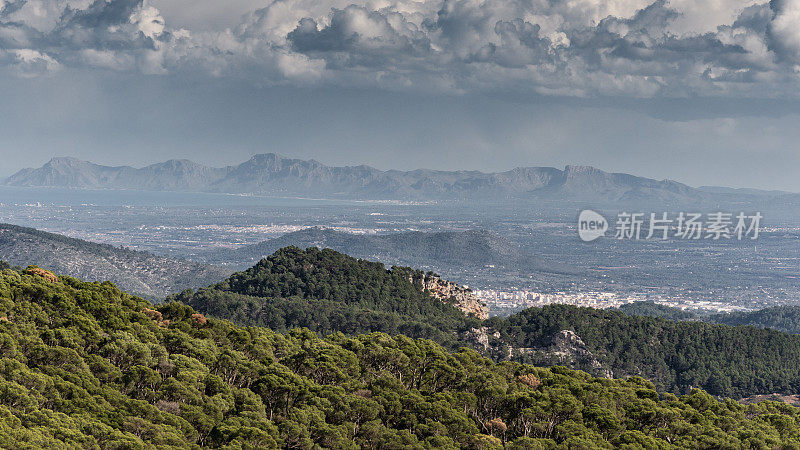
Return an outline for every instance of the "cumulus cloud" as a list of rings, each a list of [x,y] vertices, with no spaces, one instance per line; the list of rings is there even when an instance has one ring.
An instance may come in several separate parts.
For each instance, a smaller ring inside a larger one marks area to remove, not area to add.
[[[60,66],[58,62],[48,55],[35,50],[27,49],[16,49],[5,52],[4,57],[0,57],[0,61],[4,60],[13,73],[22,77],[31,77],[50,74],[58,70]]]
[[[769,25],[769,36],[772,40],[773,46],[779,56],[794,62],[800,62],[800,1],[796,0],[773,0],[771,3],[773,13],[773,17]]]
[[[696,95],[748,97],[797,96],[800,64],[800,0],[721,0],[708,5],[689,0],[455,0],[270,0],[266,6],[246,14],[238,26],[221,30],[172,28],[160,11],[145,0],[0,0],[0,66],[24,77],[67,68],[81,67],[157,74],[188,73],[250,80],[255,83],[330,83],[339,85],[455,92],[499,90],[581,96],[679,97]]]

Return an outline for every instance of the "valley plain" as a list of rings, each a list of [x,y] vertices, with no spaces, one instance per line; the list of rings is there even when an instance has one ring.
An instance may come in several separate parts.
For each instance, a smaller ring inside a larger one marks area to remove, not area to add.
[[[81,239],[139,250],[162,256],[237,269],[248,267],[284,245],[329,247],[362,258],[432,270],[478,292],[491,307],[493,314],[504,314],[527,307],[556,302],[606,308],[638,300],[651,300],[671,306],[710,312],[746,310],[800,302],[800,214],[796,209],[775,207],[767,201],[743,201],[719,206],[728,211],[753,211],[758,207],[765,217],[758,240],[618,240],[611,235],[591,243],[580,242],[576,228],[577,211],[592,206],[611,219],[620,209],[583,201],[555,201],[473,202],[438,200],[415,201],[385,200],[317,199],[260,195],[77,189],[53,187],[1,187],[0,192],[0,220]],[[654,204],[647,209],[630,209],[643,212],[678,211],[693,207]],[[441,241],[438,251],[419,251]],[[623,203],[621,207],[644,208]]]

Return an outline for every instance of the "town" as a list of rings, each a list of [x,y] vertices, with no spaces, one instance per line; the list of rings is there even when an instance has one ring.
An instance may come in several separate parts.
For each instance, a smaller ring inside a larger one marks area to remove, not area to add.
[[[575,293],[562,292],[545,293],[526,290],[518,290],[504,291],[489,289],[472,291],[476,296],[488,306],[491,315],[507,315],[531,307],[540,307],[552,304],[563,304],[601,309],[617,308],[625,304],[641,301],[649,301],[662,305],[700,313],[706,312],[710,313],[744,311],[753,310],[750,308],[725,302],[679,298],[672,298],[649,294],[619,294],[615,292],[588,291]]]

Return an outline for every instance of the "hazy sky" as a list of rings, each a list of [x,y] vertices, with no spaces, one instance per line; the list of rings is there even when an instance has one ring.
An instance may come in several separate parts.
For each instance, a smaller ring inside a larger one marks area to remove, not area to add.
[[[193,0],[0,0],[0,176],[46,162],[50,157],[68,155],[106,164],[143,165],[171,158],[186,158],[213,165],[237,164],[255,153],[274,152],[338,165],[367,163],[380,168],[419,168],[503,170],[518,166],[586,164],[609,170],[692,183],[800,190],[800,0],[747,1],[551,0],[360,1],[344,0],[229,1]]]

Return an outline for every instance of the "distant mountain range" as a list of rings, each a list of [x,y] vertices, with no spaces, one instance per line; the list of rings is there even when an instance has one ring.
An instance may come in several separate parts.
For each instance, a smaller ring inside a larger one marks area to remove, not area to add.
[[[44,186],[53,187],[238,193],[284,196],[309,196],[329,198],[404,200],[481,200],[526,199],[613,202],[657,201],[668,203],[693,203],[746,197],[761,198],[765,195],[776,196],[775,192],[718,188],[695,188],[670,180],[657,180],[620,173],[609,173],[589,166],[567,166],[562,170],[550,167],[522,167],[503,172],[415,170],[409,171],[381,170],[365,165],[337,167],[328,166],[314,160],[291,159],[272,153],[256,155],[244,163],[220,168],[209,167],[187,160],[172,160],[139,168],[125,166],[111,167],[67,157],[54,158],[39,168],[23,169],[5,180],[4,184],[11,186]]]
[[[525,252],[517,245],[507,239],[485,230],[430,232],[409,232],[382,234],[356,234],[318,227],[313,227],[286,234],[270,240],[233,249],[214,250],[198,256],[201,260],[214,264],[226,264],[238,268],[246,268],[286,246],[329,248],[355,257],[381,262],[389,266],[393,265],[432,269],[450,277],[458,270],[474,270],[491,266],[499,269],[528,272],[536,270],[555,271],[567,271],[550,264],[545,264],[533,255]]]
[[[156,256],[149,253],[95,243],[9,224],[0,224],[0,259],[10,264],[22,266],[35,265],[45,267],[58,273],[84,279],[88,281],[112,281],[126,291],[150,298],[162,298],[169,294],[218,282],[231,274],[232,270],[198,263]]]

